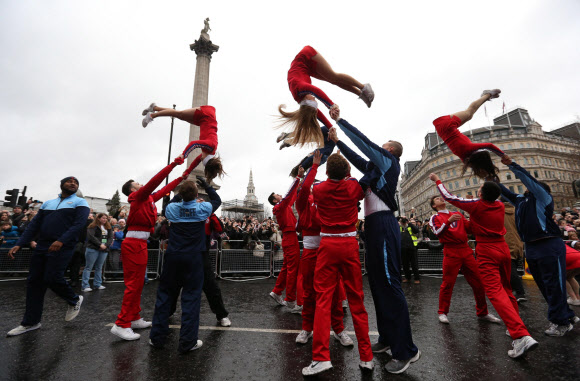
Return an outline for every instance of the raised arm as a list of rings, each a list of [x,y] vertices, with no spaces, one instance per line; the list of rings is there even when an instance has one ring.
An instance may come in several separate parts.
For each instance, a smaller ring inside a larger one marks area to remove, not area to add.
[[[308,201],[310,194],[310,189],[314,181],[316,176],[319,163],[316,162],[316,156],[314,162],[312,166],[308,172],[303,182],[302,183],[300,191],[298,193],[295,204],[296,208],[299,212],[303,211],[304,209],[308,207]],[[319,151],[316,151],[315,156],[317,152],[320,156]]]
[[[198,177],[197,178],[197,182],[198,186],[203,187],[205,190],[210,200],[211,201],[209,201],[212,206],[212,212],[209,214],[213,213],[220,207],[221,203],[221,199],[220,197],[210,184],[207,183],[204,178]]]
[[[437,188],[444,199],[451,204],[463,210],[470,212],[474,210],[480,200],[476,198],[472,199],[465,199],[457,196],[449,192],[445,187],[437,175],[432,172],[429,177],[432,181],[436,183]]]
[[[512,192],[506,187],[501,183],[497,183],[500,187],[502,196],[509,200],[511,203],[515,205],[516,201],[518,195],[516,193]]]
[[[300,182],[300,178],[296,177],[289,190],[282,200],[277,204],[275,205],[273,209],[279,209],[289,207],[293,204],[296,198],[297,193],[296,191]]]
[[[154,193],[151,195],[153,198],[155,202],[156,202],[161,199],[166,195],[168,195],[185,179],[182,177],[178,177],[158,191]]]
[[[161,183],[171,172],[175,166],[182,164],[184,161],[182,157],[180,156],[154,176],[148,183],[143,186],[135,192],[135,197],[140,200],[144,200],[148,198]]]
[[[532,176],[529,172],[512,160],[506,155],[502,161],[502,163],[507,164],[510,169],[515,175],[526,187],[535,197],[542,205],[549,205],[552,201],[552,197],[548,191],[543,188],[536,178]]]
[[[389,152],[371,141],[355,127],[351,125],[343,119],[339,119],[337,123],[341,129],[357,147],[366,156],[384,173],[392,166],[392,162],[397,159]]]

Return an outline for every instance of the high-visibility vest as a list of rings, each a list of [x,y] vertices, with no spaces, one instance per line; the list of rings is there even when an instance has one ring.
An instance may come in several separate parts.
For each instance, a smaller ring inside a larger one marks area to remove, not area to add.
[[[408,226],[407,229],[413,241],[414,246],[417,246],[418,244],[418,238],[414,235],[413,234],[412,230],[410,226]],[[403,232],[404,232],[402,225],[400,228],[402,233]]]

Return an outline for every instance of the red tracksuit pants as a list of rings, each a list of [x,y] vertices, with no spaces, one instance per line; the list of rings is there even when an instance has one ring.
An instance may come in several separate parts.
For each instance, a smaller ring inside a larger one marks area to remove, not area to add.
[[[501,318],[504,322],[511,336],[514,340],[530,334],[520,317],[518,305],[516,299],[513,294],[510,282],[511,272],[511,259],[508,246],[504,240],[500,242],[489,242],[477,243],[476,250],[477,262],[481,279],[486,295]]]
[[[330,334],[329,328],[333,297],[341,276],[344,283],[358,344],[359,355],[361,361],[371,361],[373,357],[369,335],[368,316],[364,304],[364,298],[361,267],[359,257],[359,246],[355,237],[322,237],[317,258],[314,276],[314,288],[316,292],[316,308],[314,320],[313,347],[313,361],[330,361],[329,346]]]
[[[300,263],[300,271],[302,275],[303,285],[303,299],[302,322],[302,330],[310,332],[313,330],[316,305],[316,293],[314,289],[314,276],[318,249],[305,249],[303,251]],[[336,287],[333,297],[331,311],[331,326],[335,333],[341,333],[344,329],[344,321],[343,323],[344,313],[342,307],[342,301],[341,294],[345,294],[342,282],[341,280],[338,287]]]
[[[116,325],[123,328],[131,328],[131,322],[140,319],[140,305],[148,259],[147,242],[148,241],[134,238],[127,238],[122,242],[121,253],[123,268],[124,282],[126,287],[123,298],[121,310],[117,318]]]
[[[286,289],[286,296],[285,300],[290,302],[297,301],[297,304],[301,306],[302,300],[297,300],[297,280],[299,274],[300,254],[300,249],[297,237],[296,232],[283,232],[282,247],[284,256],[283,265],[275,286],[273,292],[279,295]],[[301,294],[299,299],[302,299]]]
[[[444,248],[443,271],[443,277],[439,297],[439,307],[438,314],[448,314],[450,306],[452,294],[459,270],[461,269],[466,280],[471,287],[473,291],[476,303],[476,308],[477,316],[486,316],[488,312],[485,295],[485,291],[481,282],[478,266],[473,254],[473,250],[468,245],[456,245],[446,244]]]

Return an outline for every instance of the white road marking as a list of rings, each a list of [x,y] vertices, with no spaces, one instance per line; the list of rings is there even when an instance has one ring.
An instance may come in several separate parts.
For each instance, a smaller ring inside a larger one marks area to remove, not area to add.
[[[250,328],[234,327],[208,326],[200,326],[199,328],[200,330],[221,331],[230,331],[247,332],[270,333],[276,333],[297,334],[301,332],[301,330],[295,330],[273,329]],[[169,325],[169,329],[180,329],[182,325]],[[374,331],[369,331],[369,336],[379,336],[378,332]],[[350,335],[355,335],[355,331],[345,331]],[[105,326],[112,327],[114,323],[110,323]]]

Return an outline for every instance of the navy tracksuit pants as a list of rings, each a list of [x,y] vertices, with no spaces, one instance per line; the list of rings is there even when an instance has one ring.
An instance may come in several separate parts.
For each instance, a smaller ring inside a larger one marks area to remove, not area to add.
[[[174,254],[166,253],[164,265],[160,279],[150,337],[155,346],[163,347],[169,332],[169,318],[171,314],[172,302],[178,297],[181,289],[181,302],[182,314],[179,344],[179,352],[187,352],[196,345],[198,338],[201,294],[204,279],[203,260],[201,251],[185,254]]]
[[[63,247],[60,251],[48,252],[48,247],[41,248],[37,247],[30,260],[29,273],[27,280],[26,303],[26,310],[21,325],[26,326],[35,325],[41,321],[45,293],[49,288],[70,305],[74,306],[78,302],[79,298],[68,283],[64,278],[64,274],[73,255],[73,251],[74,247]]]
[[[525,243],[525,250],[526,258],[531,273],[537,285],[548,304],[548,320],[554,324],[563,325],[569,324],[571,318],[574,317],[574,313],[567,304],[566,279],[566,251],[564,243],[560,237],[556,237]]]
[[[324,164],[328,158],[332,153],[335,147],[335,143],[331,140],[328,139],[328,135],[329,131],[327,127],[323,126],[321,128],[323,134],[324,140],[324,147],[317,149],[321,152],[322,156],[320,165]],[[312,166],[314,153],[304,158],[300,164],[306,171]]]
[[[418,350],[412,339],[409,315],[407,302],[401,286],[401,236],[398,223],[392,212],[381,211],[365,217],[366,268],[368,273],[368,277],[376,312],[379,336],[379,342],[391,347],[393,358],[399,360],[406,360],[416,355]]]

